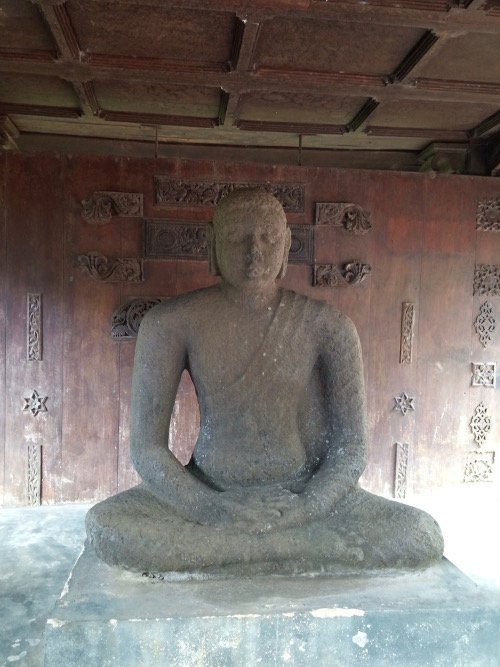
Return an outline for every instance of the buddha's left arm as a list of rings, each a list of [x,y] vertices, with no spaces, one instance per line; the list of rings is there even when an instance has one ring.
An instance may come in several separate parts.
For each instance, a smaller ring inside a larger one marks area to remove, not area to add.
[[[365,392],[360,341],[354,325],[350,319],[337,311],[325,309],[320,332],[321,339],[319,353],[323,385],[326,392],[329,426],[329,434],[323,458],[317,470],[304,489],[301,500],[303,508],[307,516],[326,516],[332,511],[335,505],[347,492],[355,487],[366,465],[367,436]]]

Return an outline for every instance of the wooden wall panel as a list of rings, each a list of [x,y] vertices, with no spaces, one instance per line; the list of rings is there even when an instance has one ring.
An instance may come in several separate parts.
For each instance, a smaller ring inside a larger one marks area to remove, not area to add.
[[[418,443],[415,452],[415,483],[417,489],[424,489],[429,485],[439,486],[458,482],[462,474],[463,447],[468,438],[468,392],[470,381],[469,351],[470,343],[470,324],[472,316],[472,281],[474,258],[474,221],[464,216],[464,193],[458,178],[456,183],[451,179],[427,179],[423,188],[424,203],[422,245],[422,263],[419,326],[418,402],[419,418],[417,422]]]
[[[58,502],[64,498],[61,489],[61,461],[62,451],[60,414],[63,408],[61,376],[62,368],[61,343],[63,330],[61,288],[63,255],[62,238],[62,180],[60,159],[49,156],[41,156],[35,160],[11,153],[7,158],[6,189],[6,207],[8,224],[7,243],[7,262],[6,389],[6,436],[5,465],[8,472],[5,487],[5,504],[13,504],[27,501],[27,458],[29,445],[42,447],[41,496],[45,502]],[[43,357],[41,361],[27,361],[27,293],[42,294]],[[45,411],[34,416],[28,411],[23,411],[24,401],[34,391],[47,398]]]
[[[76,265],[76,255],[97,251],[109,257],[121,256],[119,220],[114,218],[106,225],[92,225],[82,220],[80,202],[97,190],[120,190],[117,160],[109,159],[100,160],[98,166],[93,158],[68,159],[65,189],[67,214],[66,221],[64,302],[65,309],[64,346],[64,392],[65,402],[63,418],[65,498],[70,501],[99,499],[117,491],[119,428],[119,348],[110,336],[109,317],[120,301],[120,286],[94,280]]]
[[[0,445],[0,485],[5,468],[5,504],[26,503],[25,482],[26,442],[42,442],[44,448],[42,502],[93,501],[138,482],[129,457],[130,392],[135,342],[111,339],[111,313],[131,297],[170,297],[214,283],[205,261],[144,259],[144,282],[108,284],[94,280],[75,264],[76,255],[96,251],[111,257],[141,257],[143,250],[143,219],[210,222],[213,212],[210,206],[158,205],[155,201],[153,176],[161,174],[178,179],[216,181],[301,183],[305,188],[304,212],[287,214],[291,224],[311,224],[315,234],[315,261],[340,264],[355,259],[372,264],[372,274],[358,287],[317,288],[312,286],[312,265],[290,265],[283,285],[337,306],[354,320],[359,332],[364,355],[370,438],[369,463],[362,482],[367,489],[393,495],[395,442],[407,442],[410,448],[409,493],[462,483],[465,458],[473,443],[469,422],[479,395],[487,401],[492,413],[500,414],[499,390],[470,387],[470,362],[475,360],[500,362],[500,297],[492,297],[499,321],[495,340],[486,351],[479,344],[472,324],[482,299],[471,295],[474,263],[500,263],[500,234],[475,231],[477,198],[500,195],[497,179],[422,175],[204,161],[7,155],[0,158],[0,192],[5,191],[4,219],[6,228],[6,261],[0,317],[1,333],[8,343],[4,354],[0,337],[0,364],[7,362],[5,399],[0,392],[1,414],[6,414],[6,445]],[[143,193],[144,218],[113,217],[106,225],[92,225],[81,218],[81,200],[100,190]],[[180,385],[171,425],[172,447],[184,461],[196,437],[198,413],[193,385],[186,376]],[[371,213],[372,231],[356,237],[339,228],[314,226],[315,204],[319,202],[355,202]],[[26,291],[44,292],[44,362],[25,362]],[[414,302],[416,314],[412,364],[399,364],[402,302]],[[27,390],[46,388],[48,412],[35,418],[21,411]],[[405,391],[415,397],[415,411],[403,416],[394,410],[394,397]],[[496,422],[489,436],[490,449],[497,449],[500,429]]]

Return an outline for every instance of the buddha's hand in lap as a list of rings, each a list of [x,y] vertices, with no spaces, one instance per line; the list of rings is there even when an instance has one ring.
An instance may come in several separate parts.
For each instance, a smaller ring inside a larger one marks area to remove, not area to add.
[[[233,489],[225,491],[221,494],[224,508],[232,514],[231,524],[236,528],[252,534],[266,533],[275,530],[279,530],[303,524],[307,517],[302,499],[299,495],[279,486],[272,486],[268,487],[256,487]]]

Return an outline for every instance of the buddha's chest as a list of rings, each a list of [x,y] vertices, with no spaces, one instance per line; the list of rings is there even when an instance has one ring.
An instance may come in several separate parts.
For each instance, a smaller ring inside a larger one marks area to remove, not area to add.
[[[269,315],[249,317],[245,314],[240,317],[220,318],[205,330],[202,338],[197,338],[188,351],[189,367],[199,393],[212,393],[231,386],[243,376],[249,376],[257,384],[272,381],[290,382],[303,379],[306,383],[315,360],[311,336],[288,335],[283,331],[279,320],[272,319]]]

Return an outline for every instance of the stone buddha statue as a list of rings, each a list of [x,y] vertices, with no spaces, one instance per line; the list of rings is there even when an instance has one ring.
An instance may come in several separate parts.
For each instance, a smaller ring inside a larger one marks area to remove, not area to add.
[[[281,288],[276,281],[285,274],[291,238],[283,208],[275,197],[259,189],[233,191],[217,207],[211,229],[210,271],[222,277],[219,283],[158,304],[146,315],[139,330],[134,367],[131,422],[131,458],[143,482],[92,507],[86,519],[88,537],[100,558],[110,564],[141,572],[278,573],[323,572],[383,568],[421,568],[441,558],[443,547],[441,532],[433,518],[418,509],[371,494],[357,486],[365,465],[367,439],[365,398],[360,344],[354,325],[344,314],[323,303]],[[187,369],[195,386],[200,410],[200,431],[190,462],[184,467],[168,449],[169,424],[181,375]]]

